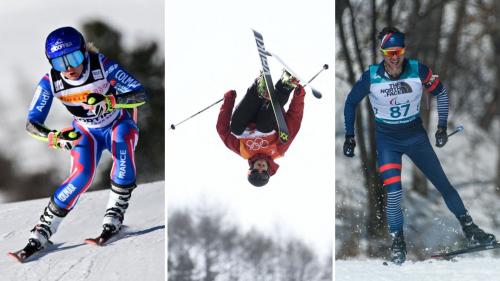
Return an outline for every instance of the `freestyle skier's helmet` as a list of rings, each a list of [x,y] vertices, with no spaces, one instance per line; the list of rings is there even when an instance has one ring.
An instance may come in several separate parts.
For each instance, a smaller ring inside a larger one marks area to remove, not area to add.
[[[264,171],[260,172],[256,169],[250,169],[248,173],[248,181],[253,185],[257,187],[260,187],[266,185],[269,181],[270,176],[268,172],[269,171]]]
[[[45,53],[47,58],[55,70],[60,71],[65,71],[69,66],[76,67],[83,63],[85,56],[85,41],[82,34],[73,27],[62,27],[51,32],[47,37],[45,44]]]

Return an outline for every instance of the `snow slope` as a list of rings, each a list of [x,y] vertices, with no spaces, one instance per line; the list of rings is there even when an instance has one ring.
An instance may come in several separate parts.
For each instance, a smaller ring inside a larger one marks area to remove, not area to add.
[[[23,264],[18,263],[7,256],[7,252],[20,249],[25,245],[30,230],[37,221],[41,212],[48,202],[48,199],[43,199],[0,205],[1,226],[0,231],[0,279],[9,281],[38,280],[50,281],[63,280],[79,281],[148,280],[152,281],[165,280],[165,248],[164,244],[165,230],[165,217],[164,182],[156,182],[138,186],[134,192],[126,215],[124,232],[119,239],[104,247],[89,246],[83,243],[84,238],[97,236],[100,232],[101,223],[108,197],[108,190],[88,192],[82,195],[74,210],[70,213],[60,226],[58,231],[51,239],[54,244],[49,250],[34,257],[29,261]]]
[[[367,260],[335,261],[335,280],[338,281],[391,281],[395,280],[416,281],[433,281],[454,280],[467,281],[490,280],[500,280],[498,273],[499,260],[487,257],[480,258],[475,257],[457,258],[457,262],[445,261],[406,262],[401,266],[392,265],[386,266],[382,265],[383,260]]]

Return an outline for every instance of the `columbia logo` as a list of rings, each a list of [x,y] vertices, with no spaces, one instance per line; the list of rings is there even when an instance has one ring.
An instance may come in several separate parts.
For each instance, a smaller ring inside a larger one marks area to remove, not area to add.
[[[56,80],[54,83],[55,90],[58,91],[65,89],[64,88],[64,84],[63,86],[62,80]]]

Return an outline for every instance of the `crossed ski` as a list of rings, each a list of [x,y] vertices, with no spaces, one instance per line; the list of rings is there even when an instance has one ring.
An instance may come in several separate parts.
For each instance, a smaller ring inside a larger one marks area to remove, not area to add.
[[[279,138],[282,143],[286,143],[288,141],[289,133],[285,118],[283,114],[282,107],[274,96],[274,86],[271,75],[267,59],[267,55],[268,53],[265,49],[263,37],[258,31],[253,30],[257,46],[258,51],[260,58],[263,71],[263,74],[266,86],[268,92],[272,107],[277,123],[278,130],[278,134]]]
[[[279,103],[274,97],[274,84],[273,84],[267,57],[270,56],[274,57],[287,71],[300,81],[304,81],[277,55],[266,50],[265,48],[262,34],[252,29],[255,39],[262,67],[265,82],[269,95],[274,114],[277,122],[278,128],[278,134],[279,138],[282,143],[287,143],[289,134],[286,122],[284,118],[283,113],[282,107]],[[318,76],[324,70],[328,69],[328,65],[326,63],[320,71],[311,78],[304,86],[308,84]],[[310,85],[313,95],[318,99],[322,97],[321,93],[312,87]]]
[[[496,242],[491,244],[485,245],[481,245],[473,246],[458,250],[441,253],[435,254],[431,256],[431,258],[436,259],[444,259],[448,260],[458,255],[463,254],[476,252],[494,249],[500,248],[500,242]]]

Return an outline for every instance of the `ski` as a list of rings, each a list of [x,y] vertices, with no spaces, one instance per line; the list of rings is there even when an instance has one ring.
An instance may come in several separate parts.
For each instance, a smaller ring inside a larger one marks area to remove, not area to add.
[[[496,242],[495,243],[487,245],[481,245],[468,247],[463,249],[459,249],[459,250],[440,253],[432,255],[431,258],[436,259],[444,259],[448,260],[458,255],[469,253],[482,251],[500,248],[500,243]]]
[[[274,58],[289,72],[300,81],[303,82],[304,80],[300,78],[300,76],[289,67],[278,55],[269,51],[266,51],[267,55],[272,57]],[[310,87],[313,94],[316,98],[320,99],[322,96],[321,92],[320,92],[311,86],[308,87]],[[328,69],[328,65],[326,64],[325,64],[320,72],[319,72],[310,79],[304,86],[304,87],[309,83],[315,78],[324,70]]]
[[[289,134],[286,122],[283,113],[282,108],[277,99],[273,98],[274,92],[274,86],[271,75],[267,59],[267,55],[268,53],[265,49],[263,38],[263,36],[258,32],[254,30],[253,31],[256,43],[262,66],[264,78],[267,90],[268,91],[272,107],[277,122],[278,128],[278,134],[279,138],[282,143],[286,143],[288,140]]]
[[[114,228],[107,228],[107,227],[103,229],[100,235],[94,238],[88,238],[84,240],[84,243],[90,245],[103,246],[107,244],[109,240],[117,236],[126,226],[122,225],[119,229],[118,231],[114,231]]]
[[[44,250],[49,246],[53,244],[50,240],[48,243],[46,247],[43,247],[38,249],[33,245],[29,243],[22,249],[14,252],[10,252],[9,251],[8,256],[21,263],[23,263],[28,259],[35,254],[40,252]]]
[[[84,240],[84,243],[90,245],[103,246],[113,237],[117,234],[118,234],[118,232],[114,232],[103,230],[103,232],[98,236],[94,238],[88,238]]]

